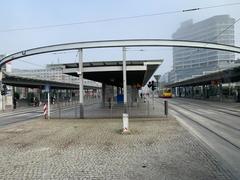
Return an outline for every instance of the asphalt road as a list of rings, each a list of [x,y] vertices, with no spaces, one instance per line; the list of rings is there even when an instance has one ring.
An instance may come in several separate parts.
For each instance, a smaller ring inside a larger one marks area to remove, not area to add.
[[[0,113],[0,127],[20,122],[27,121],[35,119],[39,117],[44,117],[43,114],[43,106],[39,106],[41,107],[30,107],[20,108],[13,111],[1,112]],[[76,105],[75,102],[69,102],[67,103],[62,103],[61,106],[62,114],[65,117],[71,114],[73,117],[76,107],[75,109]],[[51,107],[51,115],[55,115],[55,117],[58,117],[58,112],[59,108],[58,104],[57,104],[49,106]],[[87,101],[86,104],[88,105],[94,102],[92,101]]]
[[[38,117],[43,116],[43,112],[42,112],[41,108],[37,107],[33,108],[27,108],[19,110],[17,110],[9,112],[0,113],[0,127],[2,127],[11,124],[19,122],[31,120]]]
[[[165,100],[167,100],[169,104],[169,113],[177,118],[177,120],[193,133],[194,135],[198,137],[218,156],[222,159],[223,164],[231,167],[233,172],[240,178],[240,104],[235,103],[225,103],[211,102],[200,100],[187,99],[183,98],[161,99],[156,98],[156,102],[161,103]]]

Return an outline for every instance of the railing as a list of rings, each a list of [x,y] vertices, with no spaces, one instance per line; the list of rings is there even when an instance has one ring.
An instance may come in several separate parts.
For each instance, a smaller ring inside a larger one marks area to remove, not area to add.
[[[92,97],[86,97],[84,102],[84,118],[112,118],[110,119],[117,118],[121,118],[122,116],[124,107],[123,104],[115,101],[107,102],[103,104],[101,99],[100,98]],[[137,118],[164,117],[164,106],[160,106],[160,105],[156,103],[154,104],[152,100],[153,99],[148,98],[146,99],[141,99],[138,101],[133,103],[129,103],[127,106],[127,110],[128,112],[129,118]],[[51,118],[64,119],[69,119],[67,118],[74,119],[79,119],[80,117],[80,105],[78,101],[79,100],[71,100],[73,101],[62,102],[58,102],[51,107]]]

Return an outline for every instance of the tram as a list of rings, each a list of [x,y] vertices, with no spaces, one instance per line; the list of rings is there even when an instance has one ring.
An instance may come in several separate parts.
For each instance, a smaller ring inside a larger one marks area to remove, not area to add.
[[[171,89],[167,88],[163,88],[165,89],[160,89],[159,96],[161,98],[172,98],[172,94]]]

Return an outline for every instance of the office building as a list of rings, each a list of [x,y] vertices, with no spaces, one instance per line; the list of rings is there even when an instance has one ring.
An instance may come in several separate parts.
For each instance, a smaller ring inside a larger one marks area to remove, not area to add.
[[[198,48],[193,48],[173,47],[173,63],[174,81],[178,81],[183,79],[190,78],[196,75],[200,75],[207,71],[215,71],[223,68],[234,62],[235,57],[234,53],[222,51]],[[193,23],[193,20],[189,20],[182,23],[180,27],[172,36],[173,39],[182,40],[189,40],[220,43],[223,44],[234,45],[234,26],[230,26],[236,21],[228,15],[218,15],[196,23]]]

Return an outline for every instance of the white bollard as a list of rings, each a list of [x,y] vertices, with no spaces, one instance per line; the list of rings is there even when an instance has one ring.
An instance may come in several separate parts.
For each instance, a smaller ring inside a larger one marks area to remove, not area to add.
[[[128,123],[128,114],[127,113],[123,113],[123,133],[128,132],[129,132]]]

